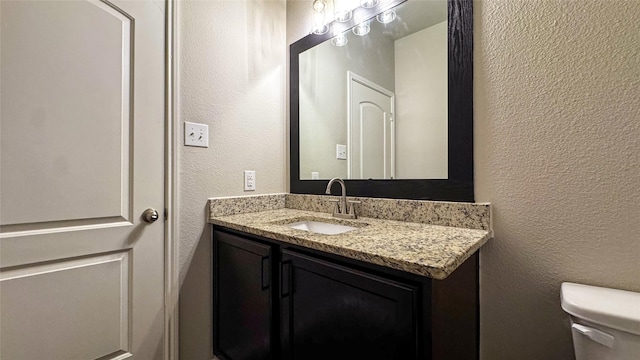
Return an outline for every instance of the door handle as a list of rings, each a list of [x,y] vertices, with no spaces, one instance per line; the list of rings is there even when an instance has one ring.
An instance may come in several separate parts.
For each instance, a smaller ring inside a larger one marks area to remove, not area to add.
[[[159,219],[159,215],[156,209],[151,208],[147,208],[142,214],[141,218],[146,222],[148,223],[152,223]]]
[[[291,265],[290,261],[280,262],[280,297],[282,298],[286,297],[290,295],[291,287],[292,274],[291,273]]]
[[[261,258],[261,289],[264,290],[268,289],[270,285],[269,256],[265,256]]]

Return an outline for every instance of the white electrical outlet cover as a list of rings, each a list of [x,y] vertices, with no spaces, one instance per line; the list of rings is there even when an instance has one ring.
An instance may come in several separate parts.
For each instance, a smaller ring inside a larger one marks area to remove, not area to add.
[[[244,173],[244,190],[247,191],[255,191],[256,189],[256,184],[255,171],[245,170]]]
[[[184,138],[185,146],[206,147],[209,145],[208,138],[209,138],[208,131],[208,125],[188,122],[184,122]]]

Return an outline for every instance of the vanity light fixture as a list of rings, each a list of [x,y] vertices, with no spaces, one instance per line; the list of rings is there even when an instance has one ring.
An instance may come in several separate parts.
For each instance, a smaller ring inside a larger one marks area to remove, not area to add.
[[[363,22],[353,27],[353,29],[352,30],[354,34],[359,36],[363,36],[367,35],[370,31],[370,27],[368,23],[369,22]]]
[[[338,34],[333,38],[332,38],[331,42],[334,46],[339,47],[345,46],[348,43],[347,32],[343,32],[343,33]]]
[[[379,0],[360,0],[360,6],[364,8],[371,8],[377,6],[379,2]]]
[[[396,19],[396,15],[395,11],[391,10],[389,10],[384,12],[377,15],[376,17],[377,21],[383,24],[387,24],[395,20]]]
[[[326,3],[322,0],[315,0],[313,3],[314,16],[313,17],[313,27],[311,33],[318,35],[321,35],[327,33],[329,29],[329,25],[325,23],[325,15]]]

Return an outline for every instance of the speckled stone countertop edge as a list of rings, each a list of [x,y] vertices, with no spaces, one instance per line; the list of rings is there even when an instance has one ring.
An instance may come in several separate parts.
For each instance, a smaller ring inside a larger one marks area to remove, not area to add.
[[[309,248],[431,278],[444,279],[449,275],[492,237],[491,231],[454,228],[435,225],[420,224],[370,218],[361,218],[357,221],[370,224],[370,228],[358,233],[354,230],[353,234],[333,236],[315,234],[274,225],[279,219],[301,216],[333,219],[327,214],[283,208],[281,211],[271,211],[234,216],[212,217],[209,222],[213,224],[259,236]],[[403,234],[403,228],[409,228],[407,234]],[[421,241],[425,242],[426,246],[422,246]],[[386,235],[385,228],[389,231]]]

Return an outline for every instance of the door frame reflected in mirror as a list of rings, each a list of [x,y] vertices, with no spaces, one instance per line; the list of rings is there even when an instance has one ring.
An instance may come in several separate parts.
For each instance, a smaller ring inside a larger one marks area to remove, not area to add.
[[[448,156],[448,179],[356,180],[345,180],[350,196],[438,200],[443,201],[474,201],[473,176],[473,17],[472,0],[448,0]],[[290,193],[309,194],[323,194],[328,180],[300,180],[300,173],[299,64],[299,54],[331,38],[331,32],[323,35],[309,35],[294,43],[290,47]],[[371,9],[359,8],[355,10],[353,18],[350,22],[332,24],[343,27],[343,31],[390,8],[397,6],[407,0],[391,0]]]

